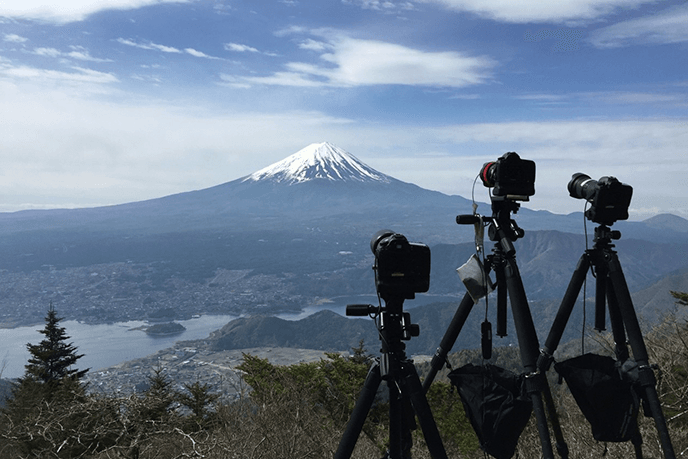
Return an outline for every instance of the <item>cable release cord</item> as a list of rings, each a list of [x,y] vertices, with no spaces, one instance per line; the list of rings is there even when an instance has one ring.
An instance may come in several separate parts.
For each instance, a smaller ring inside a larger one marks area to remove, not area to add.
[[[480,263],[482,289],[485,293],[484,297],[485,305],[485,316],[484,321],[481,325],[481,336],[482,362],[484,365],[486,360],[490,360],[492,356],[492,328],[489,319],[489,304],[488,297],[489,297],[487,273],[485,268],[486,264],[486,257],[484,248],[485,222],[482,216],[477,212],[478,204],[475,200],[475,187],[480,175],[479,173],[474,179],[471,194],[473,215],[478,218],[474,225],[475,234],[474,239],[475,254]],[[488,189],[488,194],[491,199],[491,189]]]

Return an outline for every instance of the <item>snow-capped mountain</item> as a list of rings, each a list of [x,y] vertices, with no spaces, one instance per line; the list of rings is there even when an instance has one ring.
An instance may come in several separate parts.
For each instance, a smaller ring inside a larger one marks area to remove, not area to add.
[[[365,164],[348,152],[328,142],[311,144],[292,155],[252,174],[244,179],[244,181],[269,181],[287,184],[301,183],[313,180],[320,180],[358,182],[367,182],[371,181],[385,183],[389,183],[393,180],[388,176],[379,172]]]

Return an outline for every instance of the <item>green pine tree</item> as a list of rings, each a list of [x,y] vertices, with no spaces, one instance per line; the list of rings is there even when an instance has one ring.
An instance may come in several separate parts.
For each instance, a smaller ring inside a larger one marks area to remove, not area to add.
[[[209,384],[201,384],[198,380],[192,384],[186,383],[184,385],[186,392],[179,393],[177,397],[180,404],[191,410],[192,414],[191,419],[199,428],[207,424],[211,420],[212,414],[212,406],[219,397],[219,394],[212,394]]]
[[[145,392],[142,401],[143,403],[140,409],[140,413],[142,420],[159,422],[168,420],[171,415],[171,410],[175,400],[175,395],[171,388],[172,383],[165,374],[162,367],[153,368],[153,374],[148,377],[149,387]]]
[[[84,419],[75,411],[79,405],[86,400],[85,387],[80,380],[89,370],[78,370],[72,367],[83,356],[76,353],[76,346],[67,342],[68,338],[64,328],[58,325],[61,320],[51,304],[47,315],[45,328],[39,332],[46,336],[38,345],[27,344],[31,356],[25,368],[25,374],[14,383],[10,396],[0,411],[5,427],[11,429],[8,435],[21,457],[48,457],[48,451],[51,457],[76,457],[72,452],[84,449],[84,438],[70,438],[72,426],[77,425]]]
[[[58,324],[63,319],[58,317],[51,302],[48,313],[45,319],[47,325],[39,332],[46,336],[38,345],[26,344],[31,356],[25,368],[25,374],[14,383],[4,411],[20,418],[30,413],[33,408],[44,402],[68,399],[84,395],[84,386],[79,381],[89,370],[79,370],[72,368],[76,361],[83,356],[76,353],[76,348],[73,344],[65,342],[70,338],[66,334],[65,329]]]
[[[27,380],[51,384],[69,379],[73,381],[79,381],[89,370],[78,370],[73,367],[77,360],[84,356],[76,353],[77,348],[71,343],[66,343],[70,337],[66,335],[65,328],[58,325],[64,318],[59,318],[51,302],[46,319],[45,328],[39,332],[46,336],[39,344],[26,344],[31,356],[25,368],[25,375],[20,379],[20,383]]]

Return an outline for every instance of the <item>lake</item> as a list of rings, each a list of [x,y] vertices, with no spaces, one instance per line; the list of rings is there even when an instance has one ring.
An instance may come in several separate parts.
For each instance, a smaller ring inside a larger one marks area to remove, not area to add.
[[[59,323],[64,328],[72,343],[78,348],[77,352],[85,355],[76,363],[78,369],[89,368],[96,370],[114,365],[125,361],[143,357],[174,345],[177,340],[192,340],[206,338],[211,332],[220,328],[237,317],[234,316],[203,316],[188,320],[176,321],[187,328],[182,333],[168,336],[152,336],[137,328],[148,325],[146,321],[137,321],[92,325],[74,321],[64,320]],[[22,327],[11,329],[0,329],[1,342],[0,349],[0,369],[4,365],[2,378],[15,378],[23,375],[24,367],[30,355],[26,347],[26,343],[37,344],[45,337],[38,331],[43,329],[42,324],[30,327]]]
[[[237,317],[209,315],[188,320],[176,321],[187,329],[181,333],[169,336],[150,336],[139,328],[151,324],[145,321],[135,321],[94,325],[68,320],[61,321],[60,325],[64,327],[71,343],[78,347],[77,352],[85,355],[77,363],[77,369],[89,368],[94,371],[126,361],[143,357],[172,346],[178,341],[202,339]],[[45,337],[38,331],[44,328],[43,324],[30,327],[20,327],[12,329],[0,329],[0,368],[2,378],[15,378],[23,375],[24,367],[30,355],[26,347],[26,343],[37,344]],[[301,312],[280,314],[276,315],[286,320],[299,320],[321,310],[331,310],[343,316],[347,304],[377,304],[377,297],[372,295],[333,298],[331,302],[306,306]],[[404,305],[408,309],[436,301],[450,301],[452,298],[420,295],[416,300],[410,300]]]

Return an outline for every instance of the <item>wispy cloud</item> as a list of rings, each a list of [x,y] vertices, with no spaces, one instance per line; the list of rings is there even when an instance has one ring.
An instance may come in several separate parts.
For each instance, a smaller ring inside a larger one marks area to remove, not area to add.
[[[112,62],[112,59],[104,59],[91,56],[88,50],[81,46],[71,46],[72,51],[68,52],[63,52],[54,48],[35,48],[33,51],[34,54],[41,56],[57,58],[69,58],[83,61],[96,62]]]
[[[220,60],[221,58],[209,55],[193,48],[186,48],[182,50],[174,47],[150,42],[137,42],[130,39],[118,38],[117,42],[124,45],[146,50],[158,51],[166,53],[179,54],[185,53],[195,57],[214,60]]]
[[[515,95],[513,99],[529,101],[545,105],[574,103],[578,101],[583,101],[587,104],[628,105],[660,105],[664,107],[679,107],[688,106],[688,95],[678,92],[666,92],[663,88],[654,92],[610,91],[555,94],[539,93]]]
[[[317,41],[309,38],[302,42],[298,45],[300,49],[315,51],[323,51],[331,49],[332,47],[331,45],[322,41]]]
[[[396,12],[400,10],[411,10],[415,9],[414,3],[409,1],[375,0],[342,0],[343,3],[350,4],[355,4],[365,9],[387,12]]]
[[[688,41],[688,3],[670,8],[651,16],[621,22],[595,31],[590,38],[590,43],[599,48],[613,48],[641,44],[660,44],[679,43]]]
[[[569,95],[553,94],[538,93],[534,94],[526,94],[518,95],[514,96],[515,99],[535,102],[541,104],[558,104],[565,103],[569,99]]]
[[[213,56],[208,55],[200,51],[196,50],[192,48],[185,48],[184,51],[188,54],[193,55],[191,56],[202,58],[214,60],[220,60],[221,58]]]
[[[681,106],[688,106],[688,95],[679,93],[647,92],[600,92],[596,93],[587,93],[580,95],[592,100],[600,101],[611,104],[660,104],[664,106],[676,105]]]
[[[104,84],[115,83],[119,81],[116,76],[112,74],[79,67],[73,67],[74,72],[68,72],[36,68],[25,66],[8,66],[0,67],[0,75],[14,79],[27,80],[42,82],[62,82],[91,83]]]
[[[5,34],[3,40],[4,42],[17,43],[23,43],[27,41],[28,41],[28,39],[24,37],[20,36],[16,34]]]
[[[42,48],[35,48],[33,52],[35,55],[54,58],[59,57],[63,54],[58,49],[52,48],[40,47]]]
[[[257,53],[260,51],[259,50],[253,47],[244,44],[232,43],[228,43],[224,44],[224,49],[228,51],[237,52],[246,52]]]
[[[82,21],[92,14],[106,10],[130,10],[163,3],[186,3],[191,0],[109,0],[105,1],[83,0],[70,0],[66,6],[64,2],[49,2],[42,0],[4,0],[0,5],[0,17],[35,20],[64,24],[72,22]]]
[[[142,49],[146,50],[150,50],[159,51],[167,53],[182,53],[181,50],[173,47],[157,44],[150,42],[144,43],[136,42],[130,39],[118,38],[117,41],[121,44]]]
[[[419,0],[419,2],[441,4],[452,10],[468,12],[497,21],[512,23],[554,23],[587,22],[594,21],[619,9],[635,8],[647,3],[654,3],[654,0],[563,0],[553,1],[531,0],[510,1],[498,0]]]
[[[293,62],[286,64],[285,69],[267,76],[244,78],[246,82],[256,84],[310,87],[323,86],[342,87],[378,85],[404,85],[454,87],[461,87],[483,83],[490,79],[492,68],[497,64],[491,59],[484,56],[470,56],[454,51],[425,51],[387,42],[359,39],[339,35],[332,38],[327,38],[323,41],[305,41],[307,49],[323,52],[318,63]]]

